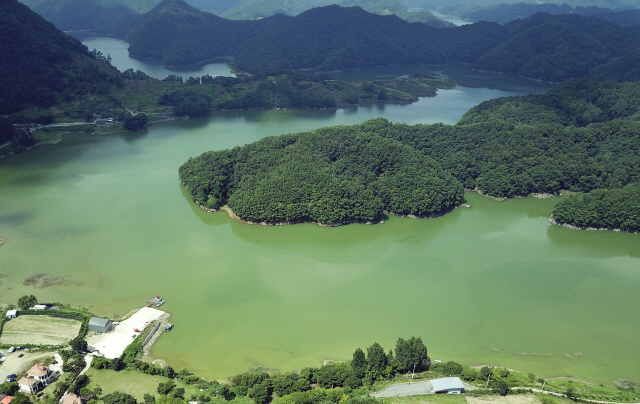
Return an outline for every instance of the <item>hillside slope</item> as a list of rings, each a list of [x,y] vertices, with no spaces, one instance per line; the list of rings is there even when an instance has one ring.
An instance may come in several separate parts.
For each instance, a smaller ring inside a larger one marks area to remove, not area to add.
[[[79,41],[61,32],[52,24],[16,0],[3,0],[0,4],[0,44],[0,97],[0,114],[18,111],[29,105],[47,107],[65,99],[70,99],[88,92],[103,93],[107,91],[117,71],[109,66],[94,59]]]

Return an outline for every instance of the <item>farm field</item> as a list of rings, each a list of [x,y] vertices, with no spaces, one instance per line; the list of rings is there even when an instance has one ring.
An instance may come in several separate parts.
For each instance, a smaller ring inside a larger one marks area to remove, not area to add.
[[[70,319],[56,318],[47,316],[25,315],[11,320],[6,323],[0,336],[0,344],[19,345],[23,344],[46,345],[58,345],[65,344],[77,335],[81,326],[81,322],[76,320]]]

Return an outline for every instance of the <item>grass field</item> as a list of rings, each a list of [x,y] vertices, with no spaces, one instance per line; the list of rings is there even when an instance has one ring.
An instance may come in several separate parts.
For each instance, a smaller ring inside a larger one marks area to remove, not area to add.
[[[109,394],[115,391],[125,392],[135,397],[139,402],[143,402],[144,393],[147,393],[156,396],[158,384],[167,382],[169,380],[165,377],[148,375],[139,371],[131,370],[123,370],[118,372],[106,369],[98,370],[91,367],[86,374],[90,378],[89,390],[99,386],[103,389],[103,394]],[[185,388],[185,399],[195,394],[200,394],[199,389],[193,386],[186,385],[180,381],[176,381],[176,388]]]
[[[76,320],[50,317],[43,315],[24,315],[9,321],[5,324],[0,339],[0,344],[20,345],[24,344],[45,345],[60,345],[65,344],[71,339],[77,336],[81,326],[81,322]]]

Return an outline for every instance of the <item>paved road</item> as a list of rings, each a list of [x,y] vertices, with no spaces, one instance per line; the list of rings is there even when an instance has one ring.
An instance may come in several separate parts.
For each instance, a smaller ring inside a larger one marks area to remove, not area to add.
[[[430,382],[424,381],[425,382],[405,383],[393,385],[381,391],[376,393],[372,393],[371,396],[379,398],[384,397],[411,396],[418,395],[422,395],[433,394],[433,388]]]

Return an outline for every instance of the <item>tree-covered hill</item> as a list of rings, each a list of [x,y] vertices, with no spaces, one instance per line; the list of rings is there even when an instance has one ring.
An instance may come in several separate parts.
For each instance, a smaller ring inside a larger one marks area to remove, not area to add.
[[[463,201],[463,190],[461,184],[442,169],[438,163],[412,148],[391,139],[386,139],[371,132],[366,123],[358,126],[326,128],[303,134],[287,135],[267,138],[246,146],[217,152],[209,152],[187,161],[180,169],[180,178],[196,201],[207,209],[217,209],[227,204],[239,218],[247,221],[272,223],[291,222],[314,222],[331,225],[379,220],[385,210],[398,214],[431,215],[452,209]]]
[[[640,87],[638,83],[606,84],[584,81],[560,85],[545,95],[508,98],[484,103],[472,110],[456,125],[421,125],[393,124],[381,118],[358,125],[324,129],[309,133],[271,138],[240,148],[219,152],[210,152],[188,161],[180,170],[180,178],[197,202],[207,208],[217,209],[226,204],[241,218],[252,221],[316,221],[324,223],[347,222],[351,219],[372,220],[371,211],[361,215],[355,214],[352,198],[361,206],[382,200],[382,209],[401,214],[426,214],[445,209],[458,200],[452,196],[454,182],[447,180],[447,172],[466,187],[497,197],[509,197],[539,193],[557,193],[563,189],[579,192],[588,192],[600,188],[614,189],[640,182],[640,111],[637,95]],[[322,189],[351,176],[370,180],[349,187],[363,187],[372,193]],[[324,201],[339,216],[311,216],[308,206],[320,209],[317,200],[324,191],[333,196]],[[446,183],[427,181],[418,167],[406,168],[405,162],[411,166],[417,159],[415,152],[420,152],[429,160],[419,163],[439,172],[428,174],[426,178],[438,178]],[[389,155],[399,159],[393,179],[384,176]],[[410,160],[404,160],[394,153],[400,150],[397,142],[404,145],[402,152]],[[362,138],[375,147],[375,152],[359,144]],[[425,205],[422,197],[438,202],[435,206]],[[385,144],[378,137],[394,142]]]
[[[61,32],[51,23],[47,21],[16,0],[3,0],[0,4],[0,69],[0,114],[16,112],[30,105],[42,107],[49,107],[61,101],[74,99],[88,93],[106,94],[118,71],[108,65],[95,59],[79,41]]]
[[[232,21],[221,19],[193,8],[180,0],[166,0],[153,10],[129,33],[130,53],[137,57],[160,60],[167,64],[197,64],[217,56],[233,56],[235,68],[250,72],[285,69],[340,70],[384,65],[417,63],[438,64],[454,62],[469,63],[482,70],[516,73],[527,77],[557,82],[596,74],[598,79],[614,80],[637,76],[638,68],[634,62],[640,49],[640,26],[624,27],[593,17],[540,14],[504,25],[483,22],[454,28],[440,29],[417,23],[409,23],[393,15],[383,16],[369,13],[357,7],[327,6],[306,11],[294,17],[279,15],[256,21]]]

